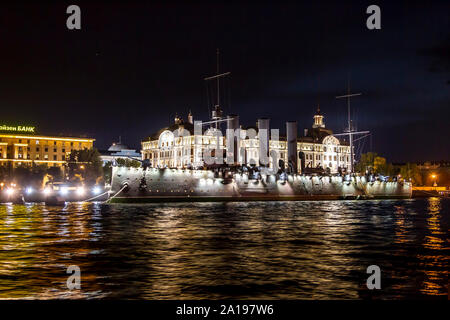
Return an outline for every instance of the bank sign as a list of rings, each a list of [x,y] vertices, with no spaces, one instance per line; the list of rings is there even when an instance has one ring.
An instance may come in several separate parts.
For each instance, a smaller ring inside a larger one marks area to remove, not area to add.
[[[14,126],[4,125],[0,125],[0,132],[20,133],[35,133],[35,127],[33,126]]]

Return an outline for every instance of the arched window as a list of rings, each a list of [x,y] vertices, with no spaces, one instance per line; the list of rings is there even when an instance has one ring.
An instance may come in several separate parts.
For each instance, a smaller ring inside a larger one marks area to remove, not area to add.
[[[322,143],[325,145],[335,146],[340,145],[340,144],[339,140],[335,137],[331,135],[329,135],[324,138]],[[326,151],[325,147],[324,146],[324,151]],[[334,149],[329,149],[332,150]],[[336,150],[335,148],[334,150]]]
[[[168,130],[167,130],[162,133],[161,134],[158,141],[158,145],[160,148],[167,147],[173,144],[174,137],[173,133]]]

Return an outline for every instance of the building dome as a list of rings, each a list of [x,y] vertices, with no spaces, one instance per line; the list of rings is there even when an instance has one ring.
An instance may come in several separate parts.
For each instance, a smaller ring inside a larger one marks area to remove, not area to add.
[[[126,150],[129,149],[128,146],[125,145],[120,142],[114,142],[108,149],[108,151],[114,152],[118,152],[122,150]]]
[[[316,113],[313,118],[314,118],[313,128],[325,128],[325,123],[323,121],[324,116],[321,114],[320,109],[320,105],[318,105],[318,108]]]

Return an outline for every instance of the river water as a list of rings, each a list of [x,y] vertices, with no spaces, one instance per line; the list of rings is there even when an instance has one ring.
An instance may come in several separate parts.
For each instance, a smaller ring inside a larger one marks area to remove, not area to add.
[[[429,198],[406,200],[219,203],[189,203],[130,205],[108,205],[97,203],[72,203],[62,207],[51,207],[40,204],[18,205],[0,204],[0,299],[13,298],[35,298],[42,299],[61,298],[194,299],[384,299],[426,298],[448,299],[449,259],[450,199]],[[378,265],[381,270],[381,290],[368,290],[366,284],[368,265]],[[66,283],[69,276],[66,272],[69,265],[79,266],[81,273],[81,289],[68,290]]]

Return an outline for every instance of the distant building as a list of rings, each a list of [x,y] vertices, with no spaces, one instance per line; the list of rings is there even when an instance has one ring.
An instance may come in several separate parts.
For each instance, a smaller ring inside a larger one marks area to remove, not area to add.
[[[45,164],[51,167],[54,166],[60,167],[66,164],[67,156],[74,150],[92,149],[95,139],[85,138],[41,135],[35,133],[35,127],[12,126],[0,125],[0,165],[10,165],[14,168],[20,165]]]
[[[446,168],[450,167],[450,161],[425,161],[427,162],[423,162],[417,163],[418,168],[421,170],[434,170],[440,168]]]
[[[120,158],[127,159],[133,158],[136,159],[140,159],[142,154],[138,152],[137,153],[135,149],[130,149],[129,147],[122,143],[120,138],[119,137],[119,142],[115,142],[105,151],[100,151],[101,157],[102,160],[104,165],[109,162],[115,164],[116,160]]]
[[[142,159],[149,159],[152,167],[168,167],[173,168],[200,167],[204,165],[203,152],[212,145],[216,145],[219,153],[226,152],[226,139],[225,134],[218,138],[215,133],[218,129],[213,126],[201,129],[201,134],[195,134],[194,129],[193,117],[190,112],[186,123],[177,114],[173,124],[160,130],[146,139],[142,143]],[[318,108],[311,128],[304,130],[304,136],[297,138],[298,162],[298,170],[302,166],[306,168],[318,168],[329,169],[332,174],[349,167],[350,161],[350,148],[348,144],[333,136],[333,131],[325,127],[324,117]],[[241,136],[239,150],[244,149],[243,153],[239,151],[239,162],[249,165],[259,163],[259,139],[257,134],[252,138],[247,137],[249,131],[258,132],[258,127],[241,128]],[[279,140],[269,140],[269,155],[272,150],[277,151],[277,156],[287,164],[287,143],[285,137],[279,137]],[[212,113],[212,119],[221,119],[221,110],[217,107]],[[268,167],[274,167],[271,162]]]

